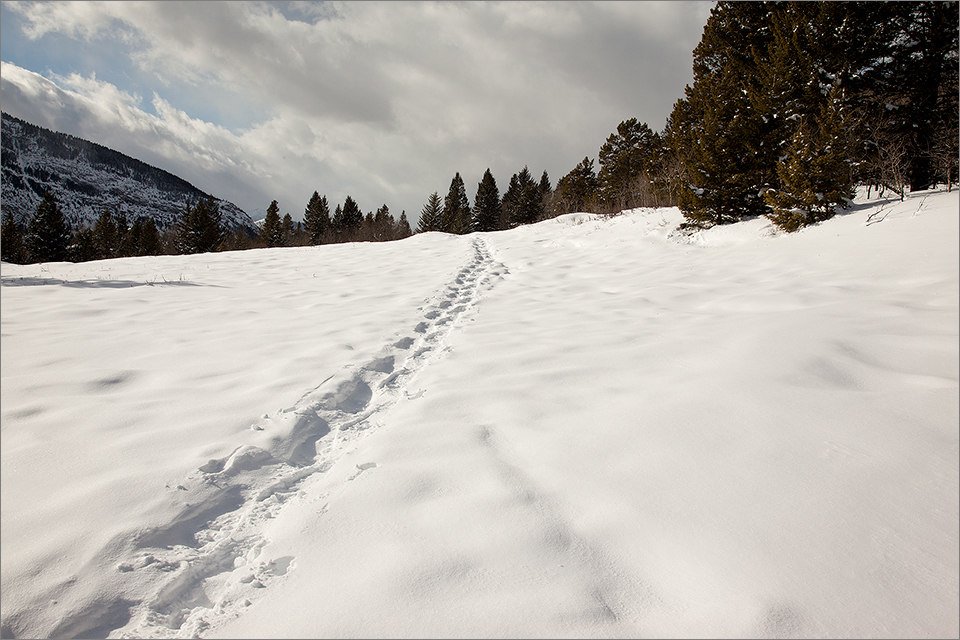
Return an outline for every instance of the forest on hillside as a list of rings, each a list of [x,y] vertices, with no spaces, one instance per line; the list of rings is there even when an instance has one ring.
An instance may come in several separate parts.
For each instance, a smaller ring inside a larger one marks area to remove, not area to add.
[[[62,222],[55,199],[46,197],[26,229],[4,216],[2,252],[5,261],[85,260],[130,255],[154,255],[359,241],[390,241],[429,231],[459,234],[507,229],[572,212],[614,213],[638,207],[679,206],[689,227],[703,228],[763,215],[787,233],[827,219],[848,205],[858,184],[900,195],[946,183],[950,189],[958,177],[958,2],[717,2],[693,55],[693,77],[659,133],[634,117],[622,121],[600,146],[595,162],[588,154],[553,186],[545,170],[538,179],[526,166],[512,175],[503,194],[489,169],[480,177],[472,203],[460,172],[455,173],[446,195],[430,193],[413,230],[404,210],[396,220],[386,204],[365,214],[351,196],[331,210],[326,196],[315,190],[299,223],[288,213],[281,217],[274,199],[257,235],[224,229],[215,201],[202,199],[185,208],[177,225],[161,234],[146,218],[129,225],[119,215],[106,210],[92,228],[73,230]]]

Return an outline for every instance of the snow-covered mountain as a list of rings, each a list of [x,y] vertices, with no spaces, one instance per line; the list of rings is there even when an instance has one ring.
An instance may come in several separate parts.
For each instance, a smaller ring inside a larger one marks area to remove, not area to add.
[[[48,130],[3,113],[2,118],[2,205],[4,213],[11,211],[18,222],[26,223],[34,213],[43,193],[48,190],[53,193],[66,218],[74,228],[94,223],[105,208],[125,215],[130,222],[141,216],[151,217],[161,230],[171,226],[186,206],[210,196],[181,178],[101,145],[69,135]],[[255,228],[250,216],[231,202],[217,198],[227,229]]]

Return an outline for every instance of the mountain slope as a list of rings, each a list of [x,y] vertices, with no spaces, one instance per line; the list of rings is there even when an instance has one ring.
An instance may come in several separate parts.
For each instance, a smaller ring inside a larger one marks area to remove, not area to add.
[[[177,176],[108,148],[73,136],[48,130],[3,113],[2,118],[2,200],[4,213],[11,211],[18,222],[26,223],[34,213],[43,193],[48,190],[54,194],[69,223],[75,228],[94,223],[105,208],[124,213],[129,222],[143,215],[152,218],[161,230],[173,225],[184,208],[209,195]],[[255,227],[249,215],[230,202],[217,198],[225,225],[230,229]]]

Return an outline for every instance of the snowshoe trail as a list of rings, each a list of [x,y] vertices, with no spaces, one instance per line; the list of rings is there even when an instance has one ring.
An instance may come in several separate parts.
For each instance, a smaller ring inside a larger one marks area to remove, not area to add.
[[[295,557],[267,558],[261,552],[267,541],[262,532],[264,523],[278,514],[285,502],[297,494],[303,480],[326,472],[366,434],[384,425],[385,414],[401,398],[417,398],[425,392],[408,388],[420,370],[446,351],[446,337],[478,303],[484,293],[509,271],[493,258],[484,240],[473,238],[468,262],[456,272],[449,284],[424,302],[421,322],[402,333],[367,363],[327,377],[290,407],[261,417],[251,425],[252,437],[226,457],[210,460],[170,492],[170,499],[182,505],[178,516],[163,526],[139,533],[132,539],[115,541],[127,548],[127,560],[117,565],[112,579],[151,584],[151,595],[138,602],[124,598],[119,613],[104,623],[102,602],[79,612],[63,625],[69,636],[82,634],[92,629],[125,637],[198,637],[251,604],[270,584],[297,566]],[[376,468],[374,462],[359,465],[347,481]],[[112,553],[104,550],[105,557],[116,557],[116,547]]]

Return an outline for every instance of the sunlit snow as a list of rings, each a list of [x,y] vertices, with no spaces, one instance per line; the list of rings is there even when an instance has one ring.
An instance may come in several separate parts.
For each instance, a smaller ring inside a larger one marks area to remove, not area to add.
[[[2,635],[10,637],[958,637],[958,366],[960,362],[958,192],[910,193],[906,199],[859,199],[852,210],[795,234],[779,234],[762,218],[684,235],[677,209],[642,209],[611,217],[575,214],[504,232],[455,236],[429,232],[401,241],[2,267]]]

